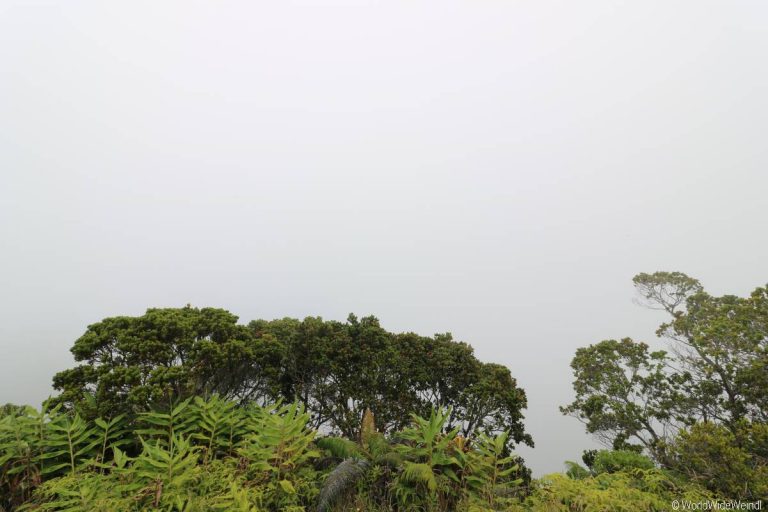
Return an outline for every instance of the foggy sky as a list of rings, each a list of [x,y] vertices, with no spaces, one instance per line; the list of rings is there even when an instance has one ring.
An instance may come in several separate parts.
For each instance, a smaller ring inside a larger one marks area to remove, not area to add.
[[[556,408],[572,399],[570,361],[577,347],[624,335],[655,343],[654,329],[664,318],[632,303],[631,277],[641,271],[680,270],[700,279],[711,294],[745,294],[768,281],[766,221],[768,102],[768,5],[765,1],[484,1],[212,2],[48,2],[3,0],[0,9],[0,401],[37,404],[50,394],[51,375],[74,364],[68,350],[87,325],[110,315],[140,315],[147,307],[216,306],[230,309],[245,322],[257,318],[320,316],[341,321],[351,312],[376,315],[389,331],[448,332],[473,345],[480,360],[506,364],[529,396],[526,424],[537,448],[520,450],[537,474],[558,471],[594,444],[577,420],[561,416]]]

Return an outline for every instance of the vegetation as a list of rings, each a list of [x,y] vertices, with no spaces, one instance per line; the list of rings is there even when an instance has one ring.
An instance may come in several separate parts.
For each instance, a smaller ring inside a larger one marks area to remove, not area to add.
[[[631,339],[607,340],[578,350],[573,360],[575,399],[561,410],[578,418],[611,449],[585,451],[582,463],[566,461],[566,472],[532,480],[523,460],[513,454],[516,444],[533,444],[522,423],[527,398],[505,367],[477,361],[470,346],[441,333],[432,337],[387,332],[374,317],[336,322],[318,318],[254,321],[242,326],[230,312],[212,308],[149,309],[142,317],[111,317],[90,326],[71,349],[79,365],[54,376],[54,386],[62,392],[38,409],[10,404],[0,407],[0,511],[202,511],[375,512],[666,511],[674,500],[696,503],[718,499],[760,500],[768,496],[768,288],[758,288],[749,298],[709,296],[697,281],[679,272],[636,275],[634,281],[644,305],[666,311],[671,317],[657,333],[670,341],[671,351],[655,350]]]
[[[358,319],[352,314],[346,323],[313,318],[252,321],[248,326],[238,325],[236,315],[216,308],[188,308],[150,309],[141,317],[113,317],[90,326],[71,348],[76,361],[84,363],[54,376],[54,387],[62,391],[53,403],[78,406],[89,417],[119,413],[134,414],[152,407],[166,407],[175,399],[216,394],[241,404],[299,400],[307,410],[312,428],[329,430],[352,438],[357,437],[363,412],[368,408],[375,411],[383,432],[399,431],[410,423],[412,413],[427,415],[433,406],[450,409],[449,428],[459,427],[465,437],[476,431],[509,431],[511,441],[532,445],[532,438],[524,431],[522,411],[527,405],[526,396],[504,366],[479,362],[468,344],[454,341],[449,333],[426,337],[411,333],[395,334],[384,330],[374,316]]]
[[[470,505],[489,508],[514,496],[522,480],[514,457],[505,455],[507,435],[481,436],[472,444],[458,434],[458,428],[444,433],[449,413],[435,409],[428,419],[414,416],[412,425],[390,438],[377,431],[369,412],[359,444],[343,438],[316,439],[316,432],[309,427],[310,419],[302,404],[240,407],[215,395],[206,400],[199,397],[187,399],[166,410],[144,412],[129,422],[124,416],[87,421],[76,411],[67,411],[58,406],[50,410],[26,409],[23,413],[6,415],[0,421],[2,507],[23,510],[153,510],[172,511],[235,510],[252,511],[269,510],[344,510],[351,503],[365,503],[382,510],[392,506],[399,510],[451,510]]]
[[[610,473],[602,473],[577,479],[561,474],[548,475],[540,480],[535,491],[519,505],[509,508],[513,511],[535,511],[560,512],[589,511],[622,512],[649,511],[669,511],[674,500],[681,502],[700,503],[715,499],[715,495],[690,484],[674,479],[667,473],[658,469],[641,470],[637,469]]]
[[[588,430],[614,449],[648,453],[660,467],[666,468],[729,498],[758,499],[768,496],[768,334],[768,287],[758,288],[747,298],[732,296],[714,297],[705,292],[698,281],[677,271],[637,275],[633,281],[645,306],[667,312],[671,319],[659,327],[657,334],[668,340],[672,351],[650,351],[648,345],[628,339],[604,341],[578,350],[573,360],[575,400],[560,410],[583,420]]]

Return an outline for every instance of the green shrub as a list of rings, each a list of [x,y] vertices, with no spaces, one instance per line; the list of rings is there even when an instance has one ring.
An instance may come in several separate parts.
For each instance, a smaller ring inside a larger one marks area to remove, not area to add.
[[[592,468],[593,474],[610,473],[615,473],[623,470],[636,469],[640,469],[647,470],[652,468],[656,465],[649,458],[633,451],[623,450],[599,450],[595,456]]]
[[[549,475],[539,480],[532,494],[520,504],[510,506],[507,510],[511,512],[534,511],[563,512],[668,512],[673,500],[706,501],[714,497],[695,486],[675,480],[659,469],[631,469],[611,473],[605,473],[581,479],[574,479],[562,474]]]
[[[768,497],[768,426],[764,423],[744,421],[730,428],[709,422],[698,423],[680,433],[671,447],[670,466],[686,477],[728,498],[754,499]]]
[[[246,512],[339,512],[343,511],[384,512],[619,511],[666,511],[672,499],[700,501],[712,496],[672,474],[652,467],[648,459],[634,452],[602,451],[595,454],[592,473],[572,462],[568,475],[550,475],[536,482],[530,495],[522,498],[519,460],[508,451],[508,433],[463,438],[456,428],[447,429],[450,411],[436,409],[426,418],[413,415],[411,426],[389,437],[377,431],[372,413],[366,411],[356,440],[337,437],[315,438],[316,432],[309,427],[310,416],[300,404],[241,407],[216,396],[184,400],[166,409],[143,413],[130,422],[122,416],[86,421],[75,411],[24,409],[0,418],[0,510],[32,511],[197,512],[209,511]],[[709,427],[698,427],[682,437],[678,449],[696,445],[701,451],[689,453],[691,464],[703,464],[705,455],[718,455],[725,462],[725,443],[735,440]],[[757,452],[766,440],[765,432],[756,426],[737,441]]]

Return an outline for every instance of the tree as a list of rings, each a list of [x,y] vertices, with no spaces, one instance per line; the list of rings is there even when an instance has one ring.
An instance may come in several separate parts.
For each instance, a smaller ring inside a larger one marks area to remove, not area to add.
[[[351,314],[347,322],[326,321],[318,317],[308,317],[303,320],[287,319],[271,321],[257,320],[248,324],[256,340],[260,340],[271,337],[278,340],[284,347],[280,364],[279,386],[281,395],[288,400],[299,399],[312,414],[312,423],[315,428],[328,426],[350,437],[356,437],[364,409],[376,404],[376,414],[385,425],[394,425],[408,403],[404,396],[408,379],[402,372],[400,361],[391,342],[391,334],[382,328],[375,317],[367,317],[360,320]]]
[[[19,416],[25,414],[26,406],[9,403],[0,406],[0,418],[8,416]]]
[[[257,345],[246,327],[238,324],[236,316],[222,309],[210,308],[199,309],[188,306],[184,308],[150,309],[140,317],[111,317],[89,326],[71,349],[76,361],[84,362],[74,368],[60,372],[54,376],[54,387],[62,392],[53,402],[78,405],[93,415],[113,416],[123,412],[134,413],[145,409],[152,404],[160,406],[194,395],[217,393],[225,397],[246,400],[258,395],[271,395],[270,380],[264,376],[275,369],[257,363],[268,359],[280,347],[268,340]],[[83,399],[89,395],[93,400]]]
[[[450,333],[436,334],[433,338],[407,333],[397,336],[396,342],[411,383],[407,392],[415,402],[410,408],[426,416],[434,406],[447,408],[451,410],[447,423],[449,430],[459,425],[461,434],[466,437],[477,431],[496,433],[508,431],[515,442],[533,445],[532,437],[524,432],[522,411],[527,407],[527,399],[524,391],[518,387],[508,368],[494,363],[483,363],[475,357],[472,347],[465,343],[454,341]],[[406,425],[409,411],[404,409],[405,415],[401,416],[400,425]]]
[[[527,399],[524,391],[518,387],[508,368],[494,363],[480,363],[476,380],[460,392],[455,404],[452,409],[451,425],[456,418],[464,418],[461,422],[461,432],[466,438],[478,430],[496,434],[507,431],[515,442],[533,446],[533,440],[523,429],[523,410],[527,404]]]
[[[236,316],[220,308],[189,308],[149,309],[142,317],[110,317],[90,326],[71,349],[79,365],[54,376],[54,386],[62,392],[53,402],[74,405],[88,417],[138,413],[154,405],[162,407],[194,395],[216,394],[243,403],[264,403],[279,399],[301,402],[311,416],[311,427],[333,431],[351,438],[357,438],[364,410],[372,409],[385,433],[400,430],[410,424],[412,413],[428,415],[433,406],[451,408],[450,427],[459,426],[463,434],[510,431],[510,442],[533,444],[530,436],[524,431],[522,410],[526,408],[526,397],[505,366],[480,363],[468,344],[454,341],[449,333],[426,337],[411,333],[395,334],[384,329],[373,315],[359,319],[351,314],[346,322],[326,321],[321,318],[254,320],[246,326],[238,324]]]
[[[577,396],[572,403],[561,408],[561,412],[575,416],[586,424],[587,430],[615,449],[646,449],[660,457],[670,433],[687,420],[689,407],[687,398],[680,390],[687,376],[670,372],[667,353],[663,351],[650,352],[648,345],[626,338],[620,341],[606,340],[586,348],[579,348],[571,364],[576,378],[573,384]]]
[[[669,342],[671,352],[648,352],[647,345],[627,339],[620,342],[611,340],[578,350],[573,360],[575,401],[560,410],[584,421],[589,431],[616,448],[624,448],[628,439],[635,439],[665,467],[680,467],[682,460],[689,460],[689,465],[699,475],[712,474],[716,465],[703,463],[706,458],[721,459],[724,464],[746,468],[735,481],[746,482],[748,477],[765,478],[765,471],[760,464],[741,464],[738,460],[764,461],[765,446],[743,432],[764,432],[768,416],[768,287],[757,288],[749,297],[726,296],[716,297],[705,292],[698,281],[679,272],[658,272],[653,274],[638,274],[633,281],[645,306],[668,312],[670,320],[660,326],[656,334]],[[721,485],[730,485],[710,479],[709,488],[719,490]],[[683,454],[686,449],[692,454],[690,460]]]
[[[673,315],[686,304],[687,299],[691,296],[704,290],[699,281],[681,272],[666,272],[662,271],[651,274],[641,273],[633,277],[633,283],[640,298],[635,301],[651,309],[659,309]]]
[[[357,438],[364,411],[370,408],[374,413],[383,432],[395,432],[410,424],[412,413],[428,415],[434,406],[451,408],[450,428],[459,425],[464,435],[485,431],[499,432],[509,430],[511,442],[532,444],[531,437],[524,431],[522,411],[526,406],[526,397],[506,368],[500,365],[484,364],[477,360],[468,344],[454,341],[450,334],[437,334],[432,338],[411,333],[396,334],[386,331],[375,317],[358,318],[351,314],[345,323],[310,317],[303,320],[285,319],[271,321],[257,320],[249,324],[255,339],[275,338],[284,348],[279,386],[283,397],[288,400],[299,399],[312,414],[312,423],[315,428],[326,428],[351,438]]]
[[[765,373],[768,365],[768,288],[758,288],[747,298],[732,296],[714,297],[702,291],[688,297],[685,313],[677,312],[671,321],[660,326],[659,333],[673,342],[680,366],[690,374],[689,391],[699,405],[699,415],[704,421],[715,420],[728,425],[735,425],[744,418],[768,422],[768,378]]]
[[[742,421],[734,431],[714,422],[703,422],[695,424],[688,430],[682,431],[671,447],[670,466],[690,480],[713,490],[724,496],[732,498],[755,499],[768,496],[768,426],[764,423]]]

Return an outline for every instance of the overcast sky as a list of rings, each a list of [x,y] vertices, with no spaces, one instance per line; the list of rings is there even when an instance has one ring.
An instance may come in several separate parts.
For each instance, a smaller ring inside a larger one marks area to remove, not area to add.
[[[219,1],[46,2],[0,0],[0,402],[38,403],[49,394],[52,374],[73,364],[68,349],[89,324],[111,315],[140,314],[150,306],[217,305],[248,319],[315,315],[342,320],[351,312],[377,315],[386,329],[427,334],[448,331],[473,345],[480,359],[506,364],[530,397],[526,425],[538,447],[520,450],[537,474],[556,471],[594,444],[577,420],[561,416],[557,408],[572,398],[569,362],[578,346],[627,335],[656,343],[653,331],[664,318],[632,304],[631,276],[641,271],[680,270],[699,278],[711,293],[745,294],[768,281],[766,204],[768,147],[768,2],[756,1],[455,1],[241,2]]]

